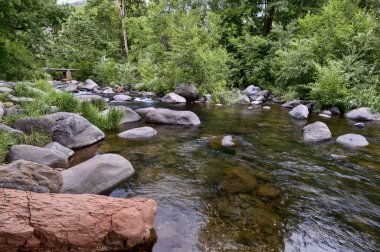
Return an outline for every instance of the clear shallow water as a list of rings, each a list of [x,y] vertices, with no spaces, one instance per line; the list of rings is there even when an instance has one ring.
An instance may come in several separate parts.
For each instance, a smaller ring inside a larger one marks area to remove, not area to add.
[[[110,195],[114,197],[152,197],[158,202],[158,210],[154,225],[159,239],[152,251],[162,252],[179,251],[380,251],[380,123],[368,123],[364,129],[357,129],[352,122],[342,118],[322,119],[315,116],[304,122],[296,121],[288,117],[288,111],[273,104],[271,110],[236,108],[222,108],[193,104],[186,107],[173,107],[180,110],[191,109],[201,118],[202,126],[192,127],[150,124],[159,132],[156,138],[148,141],[137,142],[120,139],[114,134],[109,135],[99,151],[117,153],[127,158],[134,166],[136,173],[131,179],[112,191]],[[366,136],[370,144],[367,148],[356,149],[343,148],[332,141],[317,144],[307,144],[302,141],[302,126],[318,120],[326,122],[335,137],[348,133],[358,133]],[[231,148],[224,148],[220,145],[222,136],[232,134],[238,146]],[[124,125],[120,131],[144,125],[144,122]],[[148,104],[131,103],[132,109]]]

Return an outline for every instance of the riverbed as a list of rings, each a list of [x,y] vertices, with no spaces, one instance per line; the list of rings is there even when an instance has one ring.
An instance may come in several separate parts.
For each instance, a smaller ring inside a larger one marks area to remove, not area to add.
[[[314,115],[306,121],[297,121],[288,116],[288,111],[277,105],[270,105],[272,110],[264,110],[260,106],[251,110],[244,107],[217,107],[207,104],[190,104],[183,107],[174,106],[169,108],[193,111],[200,117],[202,124],[197,127],[147,124],[141,122],[122,125],[120,131],[147,125],[156,129],[159,133],[154,139],[143,141],[132,141],[118,138],[116,133],[108,135],[100,149],[101,153],[117,153],[128,159],[134,166],[136,173],[132,178],[109,193],[110,196],[127,198],[138,197],[150,197],[156,200],[158,208],[155,224],[158,239],[152,251],[156,252],[187,251],[380,251],[380,122],[367,123],[363,129],[356,128],[353,122],[338,116],[327,120]],[[358,133],[366,137],[370,145],[364,148],[350,149],[339,145],[333,140],[317,144],[304,143],[302,139],[302,126],[320,120],[328,125],[334,138],[347,133]],[[236,147],[221,147],[221,141],[224,135],[233,135]],[[131,108],[152,106],[163,107],[160,103],[130,103]]]

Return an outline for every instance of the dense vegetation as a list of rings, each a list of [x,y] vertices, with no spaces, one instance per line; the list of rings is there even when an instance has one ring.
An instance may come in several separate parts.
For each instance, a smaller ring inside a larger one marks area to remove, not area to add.
[[[380,110],[380,38],[379,1],[375,0],[244,0],[175,0],[171,1],[157,0],[152,1],[134,0],[88,0],[84,8],[73,8],[63,5],[56,5],[55,1],[29,0],[0,0],[0,78],[12,80],[33,79],[44,77],[38,69],[44,66],[69,67],[80,69],[75,77],[81,79],[91,77],[103,85],[123,83],[158,92],[166,92],[183,82],[195,83],[202,93],[212,93],[216,95],[252,84],[268,89],[288,99],[298,98],[316,100],[321,107],[337,106],[343,109],[361,106],[369,106]]]

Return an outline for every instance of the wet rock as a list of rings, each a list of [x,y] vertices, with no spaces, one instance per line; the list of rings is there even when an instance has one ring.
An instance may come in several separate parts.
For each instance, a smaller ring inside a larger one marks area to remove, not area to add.
[[[22,131],[14,129],[4,124],[0,124],[0,131],[3,131],[11,133],[14,137],[19,137],[24,134]]]
[[[361,135],[357,134],[355,134],[349,133],[351,134],[346,134],[339,137],[338,137],[336,141],[340,144],[349,147],[361,147],[369,145],[369,144],[365,137]]]
[[[229,192],[233,193],[242,192],[247,192],[251,191],[255,189],[257,185],[257,181],[255,177],[248,167],[239,166],[237,167],[230,168],[224,171],[222,179],[220,183],[221,188],[226,191]]]
[[[59,191],[63,183],[61,173],[49,167],[36,163],[28,161],[22,160],[18,160],[8,164],[0,166],[0,187],[3,188],[18,189],[16,190],[39,192],[59,192]],[[0,201],[0,205],[5,202]],[[5,244],[0,242],[0,244],[4,245]],[[0,241],[2,238],[0,234]],[[0,224],[1,227],[1,221]]]
[[[44,148],[57,151],[62,153],[66,155],[68,157],[70,157],[74,155],[74,151],[70,150],[72,149],[67,148],[59,143],[57,142],[53,142],[48,144],[43,147]]]
[[[113,108],[123,112],[124,114],[124,116],[120,122],[120,125],[126,123],[135,122],[141,120],[141,118],[136,112],[129,108],[124,106],[114,106],[116,107],[111,107]],[[109,112],[110,110],[108,109],[100,113],[104,116],[106,116]]]
[[[211,94],[206,94],[205,97],[206,102],[211,102],[212,97]]]
[[[161,102],[166,103],[186,103],[186,99],[185,98],[174,93],[170,93],[161,98]]]
[[[294,101],[289,101],[281,105],[281,107],[286,108],[293,108],[301,104],[301,101],[299,100],[292,100]]]
[[[231,135],[227,135],[229,136],[225,136],[222,141],[222,146],[230,147],[235,146],[235,143],[234,143]]]
[[[60,112],[42,117],[30,118],[25,118],[16,120],[13,127],[27,133],[38,130],[52,135],[52,140],[58,142],[68,148],[81,148],[95,143],[105,138],[104,133],[98,128],[92,124],[86,119],[79,115],[73,113]]]
[[[365,124],[361,122],[357,123],[354,124],[354,125],[359,128],[364,128],[365,126]]]
[[[15,145],[11,147],[9,152],[10,160],[14,161],[23,159],[24,160],[33,162],[55,168],[64,168],[68,167],[68,157],[61,152],[44,148],[37,147],[29,145]]]
[[[280,192],[280,191],[276,186],[270,185],[262,185],[258,187],[258,194],[263,197],[271,198],[275,198],[279,196]]]
[[[116,101],[130,101],[134,99],[130,96],[122,94],[117,95],[113,96],[113,99]]]
[[[78,90],[78,84],[69,84],[67,85],[62,89],[66,92],[77,92]]]
[[[264,106],[263,109],[266,110],[270,110],[272,108],[268,106]]]
[[[324,110],[320,113],[322,114],[330,116],[332,115],[332,112],[328,110]]]
[[[363,107],[364,108],[360,108],[349,111],[346,115],[346,118],[353,120],[360,121],[374,121],[380,120],[380,113],[378,113],[372,109]]]
[[[301,104],[291,110],[289,113],[292,117],[298,120],[304,120],[308,118],[309,112],[308,108],[304,105]]]
[[[151,111],[155,110],[157,108],[151,107],[147,107],[149,108],[144,108],[136,109],[135,112],[139,113],[137,114],[142,114],[144,115],[150,112]]]
[[[133,140],[142,140],[151,138],[155,136],[156,136],[157,132],[156,130],[150,127],[145,126],[145,127],[136,128],[128,130],[118,134],[119,137],[128,139]]]
[[[81,83],[77,86],[81,89],[85,89],[89,91],[94,91],[96,89],[100,89],[99,85],[97,83],[90,79],[88,79],[83,83]]]
[[[339,109],[340,108],[334,107],[330,107],[332,108],[326,109],[332,113],[332,115],[340,115],[341,113]]]
[[[322,113],[318,114],[318,116],[326,119],[330,119],[331,117],[332,116],[325,114]]]
[[[201,123],[197,115],[194,113],[190,111],[177,111],[168,109],[160,108],[155,110],[154,110],[146,114],[146,121],[149,122],[156,123],[169,124],[190,125],[198,125]]]
[[[262,104],[262,101],[255,101],[251,102],[251,104],[256,105]]]
[[[98,194],[111,188],[115,185],[128,178],[134,173],[134,169],[129,161],[121,156],[116,154],[103,154],[95,157],[62,172],[63,181],[63,185],[61,189],[61,193],[67,193],[80,194],[85,193]]]
[[[189,102],[195,101],[198,97],[198,91],[195,85],[193,84],[179,84],[181,85],[177,86],[174,92],[176,94],[182,97],[183,97]]]
[[[318,121],[318,122],[313,123],[308,125],[303,128],[303,135],[304,141],[310,142],[314,142],[327,140],[332,138],[332,135],[327,125],[324,123]]]
[[[4,200],[0,201],[0,235],[1,251],[46,251],[57,252],[80,251],[138,251],[139,247],[143,251],[150,251],[155,239],[155,234],[152,228],[157,207],[155,201],[151,199],[125,199],[94,195],[69,195],[25,192],[8,189],[0,189],[0,198]]]

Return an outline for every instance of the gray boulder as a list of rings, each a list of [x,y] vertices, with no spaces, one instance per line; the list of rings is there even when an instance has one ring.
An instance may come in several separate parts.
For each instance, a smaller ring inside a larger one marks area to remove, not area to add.
[[[134,172],[133,167],[129,161],[121,156],[116,154],[105,154],[103,155],[96,156],[80,164],[62,172],[63,181],[63,185],[61,189],[61,193],[80,194],[86,193],[97,194],[111,188],[115,185],[130,177]]]
[[[113,99],[116,101],[130,101],[134,99],[130,96],[122,94],[117,95],[113,96]]]
[[[150,127],[145,126],[145,127],[136,128],[128,130],[118,134],[119,137],[124,138],[131,140],[143,140],[151,138],[155,136],[156,136],[157,132],[156,130]]]
[[[177,86],[174,92],[176,94],[183,97],[188,101],[190,102],[195,101],[198,97],[198,91],[195,85],[193,84],[182,84],[178,86]]]
[[[78,84],[71,83],[67,85],[62,89],[66,92],[74,92],[78,91]]]
[[[349,133],[351,134],[346,134],[339,137],[338,137],[336,141],[340,144],[349,147],[361,147],[369,145],[369,144],[365,137],[361,135],[357,134],[355,134]]]
[[[7,116],[13,115],[17,115],[22,113],[22,109],[17,105],[16,106],[9,108],[4,108],[4,115]]]
[[[149,108],[144,108],[136,109],[135,112],[138,112],[136,113],[144,115],[150,112],[151,111],[155,110],[157,108],[151,107],[147,107]]]
[[[364,108],[360,108],[349,111],[346,115],[346,118],[353,120],[360,121],[375,121],[380,120],[380,113],[375,113],[377,112],[370,108],[362,107]]]
[[[231,135],[227,135],[229,136],[225,136],[222,140],[222,146],[229,147],[235,146],[235,142],[234,144],[233,139]]]
[[[185,98],[174,93],[170,93],[161,98],[161,102],[166,103],[186,103],[186,99]]]
[[[155,110],[154,110],[146,114],[146,121],[156,123],[169,124],[190,125],[198,125],[201,123],[199,117],[194,113],[190,111],[178,111],[167,109],[160,108]]]
[[[41,193],[55,193],[59,192],[63,182],[61,174],[57,171],[49,167],[36,163],[28,161],[23,160],[19,160],[8,164],[0,166],[0,187],[3,188],[15,189],[25,191],[31,191]]]
[[[100,89],[100,88],[97,83],[90,79],[87,79],[85,82],[78,85],[79,87],[79,88],[88,90],[89,91],[94,91],[96,89]]]
[[[123,112],[124,113],[124,117],[122,119],[120,123],[120,125],[126,123],[135,122],[141,120],[141,118],[136,112],[129,108],[124,106],[116,106],[112,108],[114,108]],[[110,109],[107,109],[101,112],[102,115],[105,116],[109,113]]]
[[[334,107],[330,107],[332,108],[326,109],[332,113],[332,115],[340,115],[341,113],[339,109],[340,108]]]
[[[72,149],[84,147],[95,143],[105,138],[105,134],[98,128],[92,124],[86,119],[79,115],[73,113],[59,112],[42,117],[30,118],[25,118],[16,120],[13,127],[24,132],[29,133],[34,130],[38,130],[52,135],[52,140],[58,142],[68,148]]]
[[[8,87],[0,87],[0,93],[12,93],[13,91],[14,90]]]
[[[259,94],[261,90],[260,88],[253,85],[249,85],[242,93],[249,95],[247,96],[257,95]]]
[[[15,145],[10,148],[9,154],[11,161],[24,160],[33,162],[48,166],[54,168],[68,168],[68,159],[66,155],[59,151],[42,148],[29,145]]]
[[[327,125],[321,122],[315,122],[304,127],[303,130],[304,131],[303,134],[304,141],[310,142],[314,142],[327,140],[332,138],[332,135]]]
[[[309,112],[308,108],[304,105],[301,104],[291,110],[289,113],[292,117],[298,120],[304,120],[308,118]]]
[[[22,131],[14,129],[4,124],[0,124],[0,131],[3,131],[11,133],[14,137],[18,137],[24,134]]]
[[[43,148],[60,152],[64,154],[68,157],[70,157],[74,155],[74,151],[64,146],[57,142],[53,142],[44,146]]]
[[[289,101],[281,105],[281,107],[286,108],[293,108],[301,104],[301,101],[299,100],[292,100],[294,101]]]

